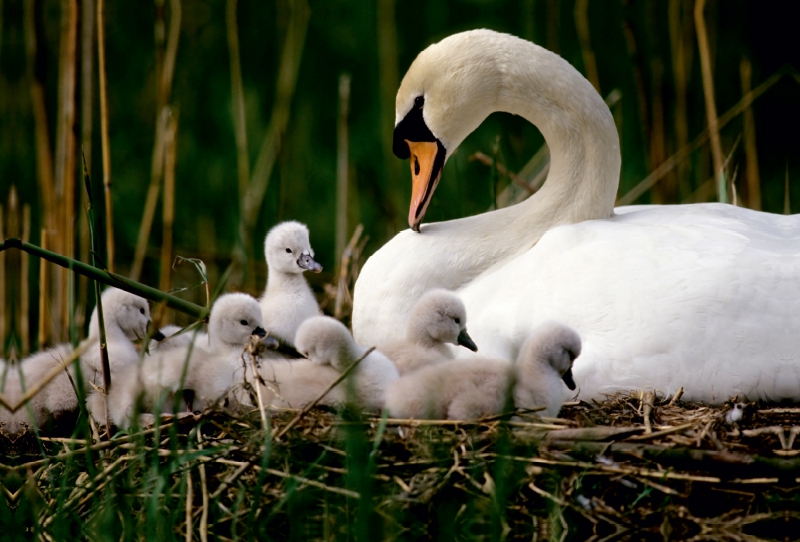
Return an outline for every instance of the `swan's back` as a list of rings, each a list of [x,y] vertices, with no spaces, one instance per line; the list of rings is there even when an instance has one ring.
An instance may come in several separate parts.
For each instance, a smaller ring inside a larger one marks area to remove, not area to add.
[[[480,277],[459,292],[470,314],[474,338],[486,355],[514,358],[529,331],[543,321],[554,319],[576,328],[585,346],[573,370],[584,399],[619,389],[655,388],[670,394],[684,385],[688,399],[719,402],[736,393],[751,399],[800,400],[800,338],[791,331],[800,328],[800,253],[800,217],[767,214],[720,204],[653,207],[619,214],[613,218],[552,228],[529,252],[494,273]]]

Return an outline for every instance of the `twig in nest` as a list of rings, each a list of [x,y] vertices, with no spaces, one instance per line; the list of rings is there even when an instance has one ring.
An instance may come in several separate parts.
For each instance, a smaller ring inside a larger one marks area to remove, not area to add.
[[[684,389],[682,385],[677,391],[670,401],[667,406],[671,406],[675,405],[677,401],[681,398],[684,392]]]
[[[330,384],[317,399],[307,405],[285,426],[274,436],[275,440],[279,440],[284,435],[293,427],[313,408],[336,386],[341,382],[369,355],[375,350],[374,346],[367,350],[364,354],[345,370],[341,374],[341,375]]]

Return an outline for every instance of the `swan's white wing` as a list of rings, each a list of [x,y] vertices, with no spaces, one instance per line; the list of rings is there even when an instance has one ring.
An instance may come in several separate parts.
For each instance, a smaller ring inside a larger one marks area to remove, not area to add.
[[[590,221],[552,229],[525,255],[467,285],[459,292],[467,306],[471,333],[483,356],[513,357],[529,332],[545,320],[557,320],[574,327],[583,338],[583,351],[573,370],[583,398],[621,389],[655,388],[670,394],[683,385],[690,399],[720,401],[736,393],[752,398],[800,399],[800,335],[792,332],[800,327],[800,218],[765,214],[725,205],[709,204],[630,210],[608,220]],[[461,348],[457,355],[469,355]]]

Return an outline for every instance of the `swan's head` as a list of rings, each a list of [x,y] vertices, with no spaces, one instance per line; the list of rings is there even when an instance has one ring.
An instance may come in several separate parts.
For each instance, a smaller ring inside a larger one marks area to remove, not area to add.
[[[242,293],[230,293],[219,297],[212,308],[209,318],[209,335],[212,348],[224,347],[233,348],[243,348],[249,341],[251,336],[255,335],[262,339],[268,335],[262,326],[262,317],[261,308],[257,301],[252,296]]]
[[[455,294],[446,290],[436,289],[425,293],[415,305],[410,314],[408,324],[408,334],[414,336],[427,335],[434,342],[461,345],[475,352],[479,349],[468,334],[466,329],[467,321],[466,309],[461,299]]]
[[[572,366],[575,359],[581,354],[581,340],[576,331],[565,325],[555,322],[548,322],[536,328],[526,340],[521,348],[518,359],[519,364],[535,363],[551,366],[561,377],[570,390],[576,390],[576,385],[572,372]]]
[[[295,339],[295,348],[310,360],[321,365],[330,365],[340,370],[356,355],[357,346],[348,329],[339,321],[327,316],[317,316],[305,320],[298,329]]]
[[[148,301],[136,295],[114,288],[107,288],[101,296],[104,319],[107,334],[116,326],[128,339],[133,340],[145,337],[150,320],[150,313]],[[99,337],[98,311],[95,307],[90,320],[89,337]],[[160,331],[156,331],[151,338],[157,340],[161,340],[165,337]]]
[[[293,221],[287,221],[274,226],[268,233],[265,239],[265,252],[268,268],[286,273],[301,273],[307,270],[317,273],[322,271],[322,266],[314,260],[314,253],[309,240],[309,231],[306,225]]]
[[[393,153],[401,159],[410,158],[412,177],[412,196],[408,222],[412,229],[419,231],[419,227],[440,177],[446,160],[467,136],[479,126],[487,116],[498,109],[498,97],[503,88],[506,58],[512,59],[510,42],[528,43],[518,38],[488,30],[474,30],[453,35],[427,48],[417,56],[402,81],[396,97],[396,120],[393,139]]]
[[[186,347],[191,343],[194,333],[191,331],[183,332],[182,326],[172,325],[161,326],[159,330],[160,337],[152,338],[150,345],[151,350],[157,349],[162,350],[180,347]]]

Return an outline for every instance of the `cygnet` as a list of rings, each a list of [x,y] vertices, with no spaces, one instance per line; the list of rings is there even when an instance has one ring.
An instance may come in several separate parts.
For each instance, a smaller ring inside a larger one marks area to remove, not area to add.
[[[378,345],[378,350],[394,361],[400,375],[406,375],[422,367],[446,361],[454,357],[447,344],[460,345],[477,352],[478,348],[467,333],[467,318],[465,306],[457,295],[446,290],[436,289],[425,293],[414,306],[410,314],[406,325],[405,338]]]
[[[285,342],[293,344],[299,326],[307,319],[320,314],[319,306],[310,287],[303,276],[304,271],[321,272],[322,266],[314,260],[314,252],[310,245],[308,228],[304,224],[294,221],[287,221],[274,226],[268,233],[265,240],[265,252],[268,268],[268,279],[265,291],[259,301],[261,306],[264,328]]]
[[[244,349],[253,334],[262,339],[267,335],[261,324],[261,311],[257,301],[247,294],[233,293],[221,296],[215,303],[209,317],[209,339],[199,337],[191,343],[192,332],[186,333],[189,337],[188,344],[165,348],[156,347],[149,356],[144,357],[141,364],[128,367],[113,386],[109,395],[109,415],[114,424],[124,428],[131,423],[136,400],[141,395],[144,409],[151,410],[161,403],[163,411],[172,412],[174,395],[191,389],[192,409],[202,409],[225,397],[237,379],[236,373],[244,369],[242,358]],[[94,392],[88,399],[87,406],[95,419],[104,415],[104,396]],[[269,344],[273,347],[277,347],[277,341],[273,339]]]
[[[536,407],[546,407],[541,416],[557,416],[563,402],[565,383],[571,391],[576,388],[572,373],[572,364],[581,352],[581,339],[574,330],[561,324],[550,322],[535,329],[523,344],[516,363],[497,359],[476,359],[454,360],[423,368],[391,384],[387,390],[386,406],[393,417],[467,420],[503,413],[510,391],[516,408],[532,409]]]
[[[147,301],[139,296],[114,288],[107,288],[101,297],[103,308],[107,347],[112,383],[115,379],[115,375],[129,365],[134,365],[140,356],[132,341],[146,336],[150,313]],[[23,424],[41,427],[51,420],[56,423],[70,418],[78,409],[78,399],[72,381],[78,385],[76,366],[71,363],[68,376],[66,372],[61,372],[23,407],[13,415],[4,410],[0,417],[9,417],[7,428],[8,433],[21,432]],[[55,367],[70,356],[73,348],[68,344],[61,344],[28,357],[21,362],[21,373],[14,367],[9,368],[6,389],[12,401],[17,402],[23,395],[23,380],[25,389],[29,389],[46,376]],[[88,395],[92,390],[92,385],[103,386],[101,353],[99,347],[99,333],[98,312],[96,307],[91,317],[88,338],[80,344],[86,349],[80,358],[80,367],[85,391]],[[160,339],[164,337],[157,331],[153,338]]]
[[[266,406],[273,408],[301,408],[316,400],[352,364],[365,355],[367,349],[357,345],[346,327],[338,321],[330,317],[318,316],[307,320],[301,325],[296,337],[296,348],[309,359],[294,361],[272,360],[262,363],[260,374],[268,385],[262,387],[262,395]],[[385,391],[388,385],[399,377],[394,364],[378,351],[374,350],[361,361],[348,378],[328,392],[318,404],[338,406],[350,401],[366,409],[381,409],[384,404]]]

